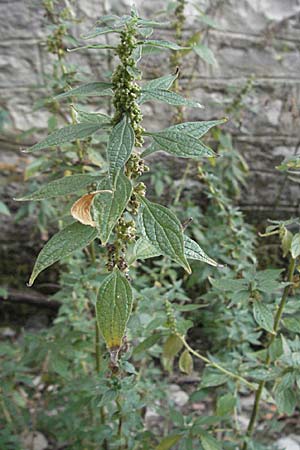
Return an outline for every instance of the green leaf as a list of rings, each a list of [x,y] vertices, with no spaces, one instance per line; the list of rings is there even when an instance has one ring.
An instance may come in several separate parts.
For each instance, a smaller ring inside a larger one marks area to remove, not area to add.
[[[83,122],[88,122],[97,124],[110,125],[111,121],[111,117],[105,114],[99,113],[92,113],[76,108],[74,108],[77,118],[78,122],[82,123]]]
[[[204,450],[222,450],[222,446],[213,436],[206,434],[204,434],[200,436],[200,440]]]
[[[293,237],[291,245],[291,254],[294,259],[298,257],[300,254],[300,233],[298,233],[293,236]]]
[[[279,385],[279,388],[275,390],[275,396],[274,394],[276,404],[280,413],[285,414],[289,415],[288,416],[292,415],[296,406],[296,396],[294,390],[290,388],[285,389],[281,389]]]
[[[104,49],[116,50],[116,47],[108,44],[91,44],[89,45],[81,46],[69,49],[68,50],[69,52],[73,52],[88,49],[95,49],[99,50]]]
[[[161,336],[160,334],[156,333],[152,335],[145,339],[140,343],[133,349],[133,355],[136,355],[144,352],[153,346],[160,340]]]
[[[199,102],[189,100],[174,92],[163,89],[159,89],[142,89],[142,96],[139,100],[139,104],[144,103],[150,101],[155,100],[172,105],[177,106],[187,106],[191,107],[204,108]]]
[[[172,448],[182,437],[182,435],[178,434],[174,434],[176,435],[170,435],[162,439],[158,446],[155,447],[155,450],[168,450]]]
[[[218,64],[216,59],[211,49],[206,46],[202,44],[197,44],[192,47],[196,54],[202,59],[206,62],[211,65],[217,66]]]
[[[135,140],[135,136],[134,131],[127,116],[124,117],[113,129],[111,133],[109,138],[107,150],[107,154],[109,165],[109,173],[112,185],[115,187],[118,175],[123,167],[127,161],[132,151],[134,144]]]
[[[163,254],[170,257],[175,261],[185,268],[188,273],[192,273],[190,267],[185,257],[184,252],[183,236],[182,227],[179,221],[172,211],[161,205],[153,203],[142,197],[138,197],[144,206],[142,213],[142,222],[144,235],[151,243],[155,247]]]
[[[218,386],[224,384],[227,380],[228,382],[228,376],[222,373],[209,371],[210,370],[205,370],[201,381],[201,388],[212,387]]]
[[[118,20],[117,25],[108,27],[110,26],[97,27],[92,30],[92,31],[85,35],[82,35],[81,38],[86,40],[91,39],[98,36],[110,33],[118,33],[122,32],[122,25],[121,25]]]
[[[234,408],[236,404],[236,397],[230,393],[228,393],[218,398],[217,403],[217,415],[222,416],[229,415],[227,414],[231,413]]]
[[[170,23],[168,22],[162,22],[154,21],[150,19],[143,19],[139,18],[137,22],[138,27],[160,27],[158,28],[164,27],[170,25]]]
[[[115,268],[111,274],[107,276],[99,288],[96,305],[96,313],[99,329],[103,336],[108,348],[112,350],[119,349],[122,344],[122,339],[125,333],[127,323],[131,312],[133,299],[131,286],[125,276],[121,273],[119,269]]]
[[[146,156],[155,151],[160,149],[170,154],[174,155],[178,157],[198,159],[202,159],[204,157],[211,157],[216,156],[215,152],[211,149],[205,145],[199,140],[187,133],[175,129],[168,128],[159,132],[149,133],[145,133],[152,137],[156,145],[151,150],[147,149],[142,153],[142,157]]]
[[[183,372],[189,375],[193,372],[193,359],[188,350],[184,350],[181,355],[179,361],[179,369]]]
[[[78,97],[101,96],[111,96],[113,93],[112,87],[112,83],[104,82],[91,82],[79,86],[68,91],[60,94],[54,97],[55,99],[59,99],[73,97]]]
[[[187,259],[189,259],[198,260],[213,266],[216,267],[223,267],[223,266],[219,264],[208,256],[194,240],[185,235],[184,236],[184,252]]]
[[[284,227],[283,235],[281,237],[281,243],[283,252],[283,256],[286,257],[290,251],[293,238],[293,234],[286,228]]]
[[[102,124],[98,124],[85,122],[85,123],[70,125],[66,127],[56,130],[41,141],[28,149],[26,149],[26,153],[28,152],[32,152],[54,146],[72,142],[78,139],[83,139],[92,135],[102,127]]]
[[[134,256],[135,260],[140,259],[146,259],[156,257],[161,255],[161,251],[156,248],[158,247],[153,246],[149,240],[143,237],[141,237],[136,241],[133,252],[134,252]]]
[[[173,130],[186,133],[189,135],[199,139],[205,134],[213,127],[221,125],[227,122],[228,118],[224,118],[219,120],[206,121],[190,122],[186,122],[169,127],[168,130]]]
[[[4,202],[0,201],[0,214],[4,214],[5,215],[10,216],[10,212],[8,208]]]
[[[76,175],[66,176],[62,178],[52,181],[36,191],[23,197],[15,199],[17,201],[24,201],[41,200],[49,198],[53,198],[70,194],[75,193],[95,184],[95,188],[92,190],[96,190],[97,182],[103,177],[86,174],[78,174]]]
[[[172,42],[165,40],[147,40],[143,42],[141,42],[141,45],[146,46],[156,47],[173,50],[175,51],[178,50],[182,50],[187,48],[188,47],[183,47],[173,42]]]
[[[28,285],[31,286],[39,274],[41,272],[45,269],[61,259],[68,256],[77,250],[81,250],[92,242],[97,236],[97,230],[89,226],[83,225],[81,223],[75,222],[57,233],[48,241],[39,254],[35,263]]]
[[[210,27],[217,29],[220,29],[220,25],[216,22],[209,16],[204,14],[204,13],[199,11],[200,13],[200,15],[194,17],[200,21],[204,23]],[[194,5],[196,8],[198,10],[197,5]]]
[[[286,317],[283,321],[284,327],[291,331],[296,333],[300,333],[300,318],[290,317]]]
[[[106,244],[115,225],[122,214],[132,194],[132,185],[130,180],[124,175],[120,174],[118,178],[118,182],[115,190],[112,192],[105,190],[95,195],[92,206],[92,215],[96,225],[102,245]]]
[[[262,328],[271,333],[273,333],[274,318],[272,313],[266,305],[260,301],[254,301],[253,306],[253,312],[254,318],[258,325]]]
[[[177,335],[173,334],[172,333],[167,339],[164,344],[163,349],[163,357],[169,359],[173,358],[179,353],[183,346],[183,344],[181,340]]]
[[[144,91],[158,89],[168,90],[172,85],[179,75],[177,73],[173,75],[170,74],[154,79],[151,80],[144,85],[143,88]],[[143,94],[140,96],[143,97]]]
[[[219,279],[210,279],[210,281],[214,288],[218,289],[222,291],[233,291],[235,292],[239,290],[245,290],[248,284],[246,280],[244,279],[230,279],[223,278]]]

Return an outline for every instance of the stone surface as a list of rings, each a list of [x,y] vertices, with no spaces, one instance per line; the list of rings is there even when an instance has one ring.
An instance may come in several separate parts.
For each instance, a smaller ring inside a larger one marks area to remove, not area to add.
[[[300,450],[300,443],[295,440],[294,436],[289,436],[287,437],[283,437],[279,439],[276,443],[278,450]]]
[[[187,404],[189,399],[189,398],[188,394],[181,389],[180,386],[179,386],[175,384],[170,384],[169,387],[169,399],[174,402],[175,406],[180,407],[180,408]]]
[[[258,204],[265,219],[284,178],[276,172],[275,168],[285,156],[294,154],[299,140],[300,112],[300,0],[231,0],[225,1],[205,0],[201,2],[201,9],[211,15],[218,24],[217,29],[207,29],[197,17],[198,13],[191,1],[187,7],[187,18],[184,34],[186,40],[194,33],[202,30],[204,41],[214,52],[218,63],[216,67],[210,66],[191,53],[185,56],[181,68],[181,83],[187,95],[198,100],[206,106],[204,110],[186,110],[187,120],[204,120],[224,116],[226,108],[251,75],[255,78],[252,89],[243,101],[243,106],[238,121],[229,113],[229,122],[223,128],[234,133],[234,145],[244,156],[250,167],[249,188],[241,200],[241,205],[246,211],[256,210]],[[1,0],[0,5],[0,25],[2,32],[0,47],[0,107],[9,112],[10,123],[5,127],[13,133],[23,132],[33,127],[43,133],[47,126],[48,113],[42,110],[32,112],[34,103],[47,90],[48,78],[51,68],[51,61],[42,44],[48,32],[40,0]],[[81,34],[90,29],[97,17],[104,13],[127,13],[130,0],[74,0],[75,11],[80,21],[74,28],[74,34],[79,40]],[[68,61],[79,66],[87,79],[104,80],[108,70],[107,59],[98,51],[87,50],[68,54]],[[144,105],[145,126],[152,130],[161,129],[169,125],[172,108],[164,104],[151,102]],[[277,210],[278,215],[295,215],[299,213],[299,185],[294,184],[284,187]],[[153,78],[168,73],[168,52],[160,52],[141,62],[145,78]],[[152,17],[165,6],[162,0],[136,0],[136,4],[142,16]],[[156,30],[156,37],[174,40],[174,31],[170,27],[166,30]],[[1,144],[1,157],[6,154],[6,148]]]

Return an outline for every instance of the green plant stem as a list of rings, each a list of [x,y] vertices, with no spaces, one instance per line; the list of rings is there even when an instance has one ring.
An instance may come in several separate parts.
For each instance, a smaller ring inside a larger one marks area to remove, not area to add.
[[[119,415],[118,432],[118,437],[121,442],[122,436],[122,427],[123,423],[122,410],[122,406],[120,401],[120,397],[118,396],[116,400],[116,402],[118,409]],[[119,450],[121,450],[123,449],[123,445],[121,444],[120,443]]]
[[[191,166],[191,161],[188,161],[182,179],[180,180],[180,184],[176,193],[176,195],[174,201],[174,205],[177,205],[180,199],[181,194],[185,186],[185,184],[187,177],[188,177]]]
[[[274,318],[274,332],[270,336],[268,344],[266,348],[267,354],[265,361],[265,367],[268,368],[270,364],[271,360],[269,349],[273,343],[277,335],[281,320],[291,287],[289,283],[284,289],[281,300]],[[260,402],[263,390],[265,386],[265,381],[261,381],[258,386],[256,391],[254,403],[249,423],[247,429],[246,437],[250,438],[252,436],[257,418],[259,410]],[[296,259],[291,257],[288,270],[287,280],[290,284],[293,281],[293,276],[295,269],[296,263]],[[246,441],[243,446],[242,450],[248,450],[248,444]]]
[[[190,347],[183,336],[182,336],[178,334],[177,335],[182,342],[185,347],[188,351],[199,359],[206,363],[208,365],[215,368],[221,372],[234,379],[238,380],[252,389],[256,389],[256,385],[255,385],[239,375],[232,372],[223,367],[217,363],[212,361],[206,357],[202,355]]]

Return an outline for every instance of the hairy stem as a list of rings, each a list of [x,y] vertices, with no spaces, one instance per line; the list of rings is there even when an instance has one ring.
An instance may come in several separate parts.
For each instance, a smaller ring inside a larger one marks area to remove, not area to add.
[[[268,368],[270,364],[271,360],[269,349],[273,343],[277,335],[281,320],[291,287],[291,285],[287,285],[284,289],[281,300],[274,318],[274,333],[271,334],[266,348],[267,352],[265,363],[265,367]],[[256,389],[255,399],[249,423],[247,429],[246,437],[250,438],[252,436],[257,418],[259,411],[260,402],[263,390],[265,386],[265,381],[261,381],[258,386],[257,391]],[[296,264],[296,259],[291,257],[288,270],[287,281],[291,284],[293,280],[293,276]],[[248,444],[246,441],[243,446],[243,450],[248,450]]]

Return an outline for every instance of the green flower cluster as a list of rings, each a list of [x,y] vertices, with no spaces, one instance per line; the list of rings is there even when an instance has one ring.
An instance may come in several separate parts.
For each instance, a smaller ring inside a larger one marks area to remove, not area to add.
[[[137,46],[136,33],[136,18],[132,18],[131,22],[126,25],[125,30],[121,32],[121,41],[117,48],[116,52],[119,57],[121,62],[117,67],[113,75],[112,79],[114,94],[113,102],[115,109],[114,123],[118,123],[126,113],[129,118],[135,134],[135,145],[138,147],[142,147],[144,141],[143,136],[144,129],[140,125],[143,117],[139,106],[137,102],[141,89],[135,81],[137,71],[136,62],[133,56],[133,53]]]

